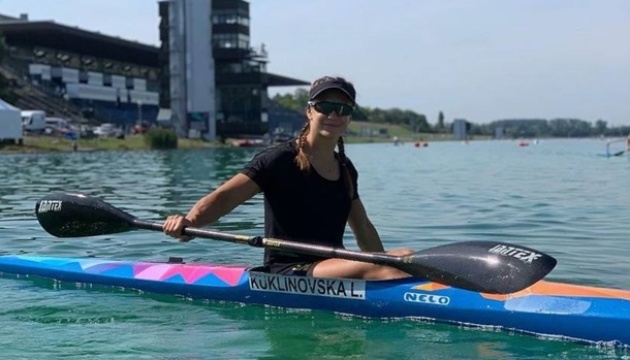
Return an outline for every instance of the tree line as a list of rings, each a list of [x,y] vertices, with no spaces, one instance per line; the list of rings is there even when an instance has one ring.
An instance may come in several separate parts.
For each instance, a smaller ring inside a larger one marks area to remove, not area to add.
[[[398,108],[386,109],[374,108],[361,106],[357,106],[352,118],[359,121],[367,121],[375,123],[386,123],[400,125],[407,128],[412,131],[419,132],[434,132],[435,128],[430,125],[425,115],[409,110],[403,110]],[[298,89],[292,94],[276,94],[273,98],[274,101],[284,107],[296,111],[303,112],[309,99],[308,91],[304,89]]]
[[[467,121],[467,128],[470,135],[475,136],[485,136],[492,137],[496,135],[497,129],[501,129],[502,136],[514,138],[567,137],[620,136],[630,135],[630,126],[624,126],[610,127],[605,120],[599,119],[594,122],[573,118],[556,118],[552,119],[506,119],[496,120],[486,124],[477,124]],[[446,122],[444,113],[440,110],[434,124],[430,123],[425,115],[417,113],[411,110],[405,110],[397,108],[386,109],[358,106],[353,116],[354,120],[371,122],[377,124],[385,123],[398,125],[413,132],[424,133],[452,133],[452,122]],[[293,110],[303,112],[309,99],[307,89],[297,89],[294,93],[277,94],[271,99],[283,107]]]
[[[601,119],[591,122],[580,119],[572,118],[556,118],[552,119],[511,119],[499,120],[486,124],[471,124],[470,131],[470,135],[488,135],[493,136],[496,128],[501,128],[505,137],[520,138],[560,137],[569,138],[574,138],[604,136],[608,137],[627,136],[630,132],[630,126],[625,126],[609,127],[607,122]]]

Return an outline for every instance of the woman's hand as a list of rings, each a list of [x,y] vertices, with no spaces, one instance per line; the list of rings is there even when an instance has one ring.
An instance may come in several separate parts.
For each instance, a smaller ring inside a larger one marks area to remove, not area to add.
[[[172,215],[167,217],[167,218],[163,225],[163,231],[168,235],[177,239],[182,242],[187,242],[193,239],[195,237],[183,235],[182,232],[185,227],[193,227],[194,225],[190,220],[185,217],[181,215]]]

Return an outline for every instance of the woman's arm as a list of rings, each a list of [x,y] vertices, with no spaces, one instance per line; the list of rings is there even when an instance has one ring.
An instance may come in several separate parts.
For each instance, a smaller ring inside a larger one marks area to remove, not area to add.
[[[252,180],[248,176],[239,173],[223,184],[213,192],[200,199],[190,210],[186,216],[178,215],[172,215],[167,218],[163,226],[164,232],[168,235],[177,238],[181,241],[190,241],[193,237],[182,235],[183,228],[191,226],[200,227],[211,224],[234,209],[234,208],[261,191],[260,187]]]
[[[376,229],[368,217],[364,206],[359,198],[352,201],[351,210],[348,218],[348,222],[355,236],[358,245],[361,250],[367,252],[384,252],[384,248],[378,233]]]
[[[261,190],[255,182],[245,175],[239,173],[223,184],[213,192],[200,199],[189,211],[186,217],[194,226],[199,227],[211,224],[230,212],[236,207],[257,194]]]

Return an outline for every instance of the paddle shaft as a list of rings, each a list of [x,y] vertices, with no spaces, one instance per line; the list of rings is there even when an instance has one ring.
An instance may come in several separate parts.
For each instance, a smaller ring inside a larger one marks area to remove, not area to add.
[[[187,227],[182,230],[182,235],[206,238],[228,242],[246,244],[251,246],[297,252],[298,253],[323,257],[344,259],[390,266],[400,268],[404,263],[404,259],[401,257],[379,253],[374,253],[360,252],[337,248],[307,244],[278,239],[225,233],[192,227]],[[141,229],[157,231],[163,231],[163,223],[138,219],[134,219],[132,223],[134,227]]]

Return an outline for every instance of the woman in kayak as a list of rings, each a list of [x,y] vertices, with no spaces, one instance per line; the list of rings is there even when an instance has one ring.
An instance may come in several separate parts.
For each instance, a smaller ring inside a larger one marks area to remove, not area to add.
[[[309,92],[309,99],[306,110],[307,121],[298,138],[261,151],[246,165],[244,169],[211,193],[199,200],[186,215],[172,215],[167,218],[163,227],[164,232],[183,241],[190,241],[190,237],[181,235],[183,227],[201,227],[212,223],[261,191],[264,195],[265,225],[265,236],[310,244],[343,248],[343,236],[346,224],[350,225],[360,249],[366,252],[385,252],[377,231],[368,217],[358,192],[357,171],[345,154],[342,136],[346,130],[356,103],[356,94],[354,86],[343,78],[325,76],[313,82]],[[265,248],[264,267],[272,273],[303,275],[323,277],[370,279],[394,279],[410,276],[397,268],[349,260],[325,258]],[[411,254],[411,249],[399,249],[387,253],[399,256]]]

